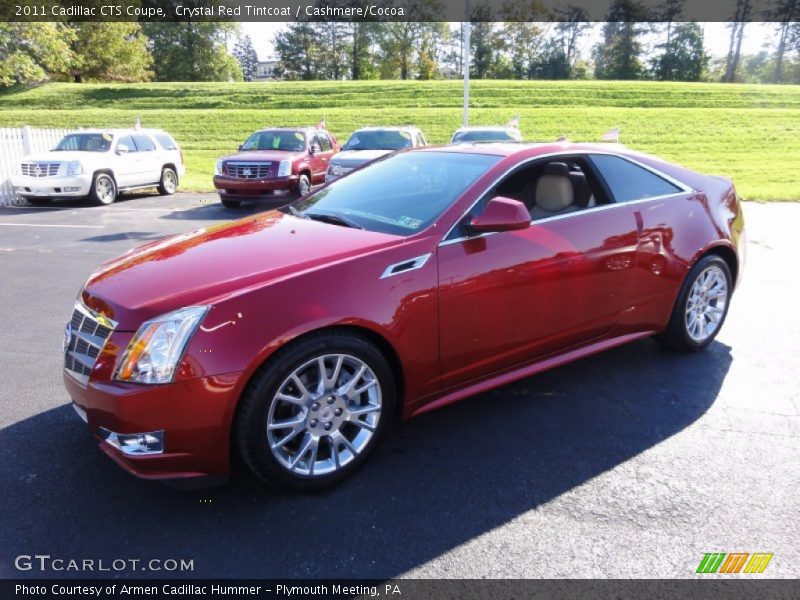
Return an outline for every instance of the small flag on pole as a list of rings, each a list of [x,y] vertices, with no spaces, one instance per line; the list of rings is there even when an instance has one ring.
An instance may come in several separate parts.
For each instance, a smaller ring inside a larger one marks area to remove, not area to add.
[[[324,118],[317,124],[317,128],[320,129],[325,129],[326,127],[326,118]]]
[[[619,142],[620,132],[620,128],[614,128],[603,134],[600,141],[609,142]]]
[[[134,130],[140,130],[141,126],[141,122],[140,117],[137,116],[134,123]]]
[[[514,116],[506,123],[506,127],[509,127],[518,128],[520,123],[520,117],[518,116]]]

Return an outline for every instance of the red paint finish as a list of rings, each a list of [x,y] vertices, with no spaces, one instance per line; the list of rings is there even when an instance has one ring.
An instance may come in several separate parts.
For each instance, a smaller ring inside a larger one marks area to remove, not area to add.
[[[379,341],[396,364],[402,385],[403,416],[408,417],[601,350],[663,330],[687,271],[705,252],[722,252],[740,276],[744,225],[741,210],[731,182],[698,174],[639,154],[629,156],[686,184],[692,191],[650,200],[600,206],[533,223],[529,228],[458,235],[460,220],[475,218],[469,210],[509,169],[536,160],[557,161],[559,156],[609,152],[608,146],[465,146],[446,150],[500,154],[502,159],[447,209],[434,225],[408,238],[348,228],[270,212],[148,244],[102,266],[89,280],[80,297],[87,306],[118,322],[96,363],[86,387],[65,374],[65,384],[72,399],[86,411],[93,434],[99,426],[121,433],[166,430],[166,454],[146,457],[125,457],[103,442],[103,450],[129,471],[141,477],[174,478],[228,473],[230,428],[239,399],[254,371],[285,344],[309,332],[332,327],[357,329]],[[189,343],[173,384],[151,386],[116,382],[113,375],[134,332],[146,320],[189,305],[210,305],[210,311]],[[431,254],[422,268],[382,278],[388,266]],[[501,228],[521,207],[505,199],[499,215],[487,215]]]

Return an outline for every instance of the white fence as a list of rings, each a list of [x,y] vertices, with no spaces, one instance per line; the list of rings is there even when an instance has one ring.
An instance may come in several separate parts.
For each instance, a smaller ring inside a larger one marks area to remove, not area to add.
[[[0,205],[8,206],[22,202],[21,198],[14,193],[10,179],[20,159],[27,155],[52,149],[69,130],[61,129],[38,129],[26,127],[22,128],[0,128]]]

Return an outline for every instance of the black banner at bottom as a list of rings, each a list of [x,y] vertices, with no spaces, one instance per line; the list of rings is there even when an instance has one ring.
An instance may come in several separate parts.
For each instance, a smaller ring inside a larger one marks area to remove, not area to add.
[[[29,598],[127,600],[137,598],[160,599],[190,599],[235,598],[340,600],[374,598],[404,600],[432,599],[437,600],[481,600],[582,599],[692,599],[749,600],[761,598],[795,600],[800,597],[800,582],[795,580],[737,579],[699,579],[688,580],[425,580],[417,579],[375,580],[137,580],[112,579],[90,580],[0,580],[0,596],[3,600]]]

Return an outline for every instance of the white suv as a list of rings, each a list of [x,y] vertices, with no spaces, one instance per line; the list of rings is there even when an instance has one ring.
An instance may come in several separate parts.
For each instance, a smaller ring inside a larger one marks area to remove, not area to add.
[[[25,157],[17,166],[17,173],[11,178],[15,192],[33,204],[47,204],[54,198],[90,198],[98,204],[107,205],[113,203],[120,192],[156,186],[161,195],[171,195],[177,190],[179,179],[185,172],[182,152],[172,137],[161,130],[147,129],[116,129],[112,130],[82,130],[66,135],[52,151]]]

